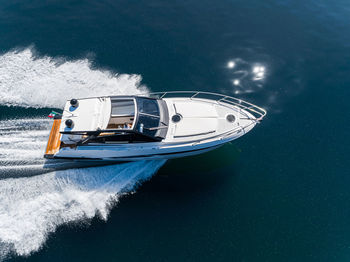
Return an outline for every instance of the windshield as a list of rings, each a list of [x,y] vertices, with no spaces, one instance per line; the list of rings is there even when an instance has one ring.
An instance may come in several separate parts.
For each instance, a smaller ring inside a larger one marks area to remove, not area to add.
[[[147,135],[151,136],[155,136],[158,130],[158,128],[160,124],[160,113],[159,106],[157,100],[153,99],[145,98],[137,98],[138,118],[138,120],[136,126],[136,130]]]
[[[157,100],[145,98],[138,98],[137,101],[138,108],[138,112],[144,114],[151,115],[155,116],[159,118],[159,107],[157,101]]]

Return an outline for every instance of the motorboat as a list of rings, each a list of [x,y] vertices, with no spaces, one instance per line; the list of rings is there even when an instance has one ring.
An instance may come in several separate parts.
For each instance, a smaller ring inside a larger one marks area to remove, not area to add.
[[[199,154],[212,150],[240,137],[248,132],[265,117],[266,111],[262,108],[240,99],[225,95],[215,93],[195,91],[175,91],[171,92],[162,92],[139,95],[126,95],[94,97],[79,99],[72,99],[66,102],[62,114],[55,115],[44,158],[57,159],[93,160],[114,161],[131,161],[175,158]]]

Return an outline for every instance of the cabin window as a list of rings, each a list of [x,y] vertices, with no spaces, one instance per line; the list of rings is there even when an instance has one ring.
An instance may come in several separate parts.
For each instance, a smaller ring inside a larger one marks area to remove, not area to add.
[[[140,114],[138,118],[137,127],[136,125],[136,130],[141,133],[145,134],[149,136],[155,136],[156,132],[157,132],[157,128],[159,125],[159,117],[150,116],[148,115],[144,115]]]
[[[139,132],[149,136],[155,136],[158,130],[158,129],[160,122],[160,112],[157,100],[146,98],[138,98],[137,100],[138,112],[138,118],[136,126],[136,130]]]
[[[135,111],[134,100],[132,99],[122,100],[116,99],[112,99],[111,102],[111,115],[112,117],[127,116],[133,116],[135,115]]]
[[[124,144],[125,143],[132,143],[151,142],[155,142],[152,138],[144,136],[140,134],[134,133],[121,133],[119,134],[103,135],[89,140],[89,143],[107,143],[111,144],[120,143]]]
[[[157,101],[152,99],[148,99],[142,98],[143,99],[138,99],[138,107],[139,113],[143,113],[153,115],[159,117],[159,107]]]
[[[107,126],[107,129],[132,129],[135,115],[135,104],[133,99],[111,99],[111,116],[109,122]]]

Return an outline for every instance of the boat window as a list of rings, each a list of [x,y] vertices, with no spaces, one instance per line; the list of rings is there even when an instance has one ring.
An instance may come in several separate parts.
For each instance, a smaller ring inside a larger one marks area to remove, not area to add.
[[[133,127],[135,112],[135,104],[133,99],[125,99],[127,98],[118,99],[112,98],[111,101],[111,116],[107,126],[107,129],[132,129]]]
[[[138,106],[138,109],[139,113],[143,113],[153,115],[159,117],[159,107],[157,101],[158,100],[143,98],[138,98],[137,102]]]
[[[121,98],[111,98],[111,116],[106,129],[115,129],[134,130],[142,135],[143,134],[152,137],[156,139],[165,137],[167,132],[168,120],[168,111],[165,102],[150,98],[144,97],[136,97],[132,98],[126,97]],[[137,108],[137,112],[135,112],[135,101]]]
[[[111,115],[112,117],[119,116],[133,116],[135,115],[135,111],[134,100],[132,99],[112,99],[111,102]]]
[[[160,121],[159,117],[155,117],[155,116],[139,114],[138,121],[137,120],[136,130],[141,133],[145,134],[149,136],[155,136],[155,135],[157,132],[157,128],[159,125],[159,121]]]
[[[138,115],[138,120],[136,126],[136,130],[141,133],[145,134],[149,136],[155,136],[158,130],[158,129],[160,122],[160,112],[157,100],[153,99],[145,98],[139,98],[137,99]]]
[[[99,136],[89,140],[88,143],[123,143],[121,144],[128,143],[133,143],[150,142],[154,142],[154,139],[149,137],[144,136],[140,134],[134,133],[118,133],[120,134],[115,134]]]

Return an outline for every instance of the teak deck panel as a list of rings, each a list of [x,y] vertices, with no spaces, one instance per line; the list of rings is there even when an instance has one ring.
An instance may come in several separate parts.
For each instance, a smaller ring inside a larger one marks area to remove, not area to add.
[[[61,142],[60,137],[61,139],[61,135],[59,131],[61,122],[61,119],[55,119],[52,127],[46,149],[45,156],[51,156],[58,152],[60,148]]]

